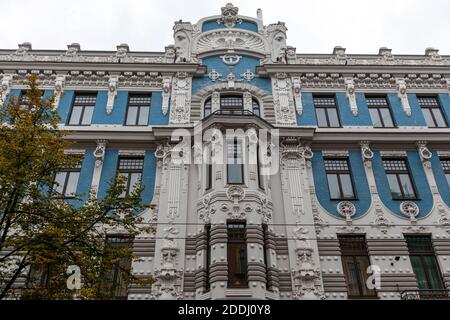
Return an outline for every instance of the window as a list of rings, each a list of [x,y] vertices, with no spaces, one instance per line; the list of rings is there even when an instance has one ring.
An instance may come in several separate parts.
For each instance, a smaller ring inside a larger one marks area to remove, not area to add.
[[[313,101],[314,103],[317,121],[319,127],[340,127],[340,123],[337,109],[334,97],[324,97],[320,96],[318,97],[313,97]]]
[[[228,228],[228,242],[227,247],[228,255],[228,287],[248,287],[247,272],[247,255],[246,232],[246,227],[245,222],[229,222],[227,226]]]
[[[417,279],[419,289],[444,289],[441,273],[436,258],[430,236],[419,236],[405,235],[405,239],[407,243],[408,249],[413,270]]]
[[[151,94],[130,94],[128,98],[128,103],[126,121],[126,126],[135,126],[148,125],[148,121],[149,117],[151,102]]]
[[[409,169],[407,165],[406,160],[402,159],[383,159],[383,164],[384,168],[388,181],[391,193],[393,199],[415,199],[416,195],[414,187],[410,176]]]
[[[243,106],[243,97],[241,96],[221,96],[220,99],[220,107],[222,112],[229,114],[242,114]]]
[[[244,171],[242,153],[242,142],[235,137],[233,141],[228,141],[227,148],[228,153],[227,156],[228,161],[227,162],[227,180],[228,184],[243,184],[244,182],[243,175],[244,177]]]
[[[211,97],[210,97],[205,101],[204,108],[204,118],[208,117],[211,113],[212,112],[212,108]]]
[[[126,250],[132,250],[133,242],[133,237],[126,235],[111,235],[106,237],[104,255],[107,259],[104,261],[100,285],[100,295],[106,298],[127,299],[128,293],[128,286],[131,269],[131,259],[127,258]],[[118,254],[120,258],[116,258]]]
[[[205,226],[206,244],[206,259],[205,264],[206,268],[206,282],[205,287],[206,291],[210,291],[210,274],[211,254],[211,225],[207,225]]]
[[[54,180],[53,191],[60,196],[67,198],[75,197],[76,191],[78,184],[81,168],[81,161],[77,165],[72,168],[63,170],[63,171],[56,173]]]
[[[72,109],[68,125],[90,125],[92,118],[96,101],[96,94],[76,94],[74,100]]]
[[[366,101],[368,105],[371,119],[372,121],[373,127],[382,128],[390,128],[394,127],[394,123],[392,117],[389,105],[387,101],[386,97],[366,97]]]
[[[47,289],[51,288],[51,281],[54,275],[54,265],[50,264],[31,264],[30,267],[26,282],[26,288],[33,288]]]
[[[419,104],[428,127],[446,127],[448,126],[439,103],[437,97],[430,96],[432,97],[418,97]]]
[[[355,297],[359,298],[364,297],[376,297],[376,291],[368,288],[367,283],[368,276],[367,269],[371,263],[368,255],[366,243],[364,236],[338,236],[340,246],[342,263],[347,285],[349,298]]]
[[[119,157],[119,162],[118,175],[125,177],[126,180],[125,189],[121,195],[121,197],[124,197],[132,192],[135,188],[135,187],[141,183],[142,173],[143,173],[144,157]]]
[[[442,159],[440,160],[448,185],[449,187],[450,185],[450,159]]]
[[[208,150],[208,158],[206,164],[206,186],[205,190],[210,190],[212,187],[212,174],[213,176],[212,167],[212,146],[210,145],[207,146]]]
[[[351,199],[355,198],[355,195],[350,171],[347,159],[324,159],[325,168],[330,196],[331,199]]]
[[[266,287],[268,291],[269,289],[269,269],[268,252],[267,253],[269,247],[268,244],[270,240],[269,241],[268,232],[268,228],[267,224],[263,224],[262,226],[263,234],[263,239],[264,243],[263,250],[263,256],[265,268],[266,280]]]
[[[262,163],[260,160],[261,154],[260,156],[260,151],[259,142],[257,145],[257,162],[256,167],[257,165],[258,183],[258,187],[263,190],[265,189],[264,186],[264,176],[262,175],[262,171],[261,169]]]
[[[252,110],[253,114],[254,114],[258,116],[260,116],[260,109],[259,102],[254,98],[252,98]]]

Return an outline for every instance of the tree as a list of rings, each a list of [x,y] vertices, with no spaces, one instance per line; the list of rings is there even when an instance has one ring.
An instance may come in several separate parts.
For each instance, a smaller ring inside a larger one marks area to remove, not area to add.
[[[141,187],[137,185],[129,195],[120,197],[126,187],[123,178],[118,177],[109,182],[109,188],[104,198],[98,199],[92,190],[84,204],[80,194],[68,204],[58,193],[58,185],[55,181],[55,175],[63,170],[80,164],[81,157],[65,154],[64,150],[74,145],[65,138],[66,133],[58,129],[59,117],[54,107],[54,96],[43,100],[42,91],[38,89],[36,76],[30,76],[27,81],[30,88],[22,98],[14,98],[0,107],[0,299],[15,295],[14,283],[29,271],[26,288],[19,293],[22,298],[69,299],[112,298],[111,289],[106,281],[111,270],[115,268],[123,281],[132,281],[150,285],[154,279],[134,279],[129,267],[122,262],[133,258],[131,241],[126,241],[126,245],[116,245],[111,241],[105,241],[108,232],[118,231],[131,240],[137,234],[150,231],[143,218],[135,214],[148,207],[141,204]],[[78,267],[81,272],[82,289],[68,288],[68,270],[74,272],[72,279],[76,282]]]

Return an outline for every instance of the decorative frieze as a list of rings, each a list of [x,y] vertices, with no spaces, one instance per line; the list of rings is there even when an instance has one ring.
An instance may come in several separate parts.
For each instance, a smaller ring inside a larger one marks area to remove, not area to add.
[[[106,109],[107,114],[109,114],[113,111],[114,101],[117,94],[117,88],[119,80],[119,76],[115,75],[111,75],[109,78],[108,93],[108,98],[107,102]]]
[[[347,98],[348,98],[352,114],[354,115],[352,116],[357,116],[358,114],[358,108],[356,100],[355,90],[355,86],[353,78],[347,78],[349,77],[345,78],[345,82]]]
[[[401,78],[397,78],[396,81],[397,85],[398,95],[401,101],[403,108],[404,111],[407,116],[411,116],[411,107],[410,107],[407,95],[407,89],[405,79]]]
[[[170,96],[171,92],[171,87],[172,77],[170,76],[164,76],[162,82],[162,111],[163,115],[166,115],[168,111],[169,105]]]
[[[274,104],[276,123],[279,125],[296,125],[296,115],[294,109],[294,103],[292,93],[292,85],[290,80],[285,73],[278,73],[275,78],[272,78],[273,95],[274,99]]]
[[[298,114],[299,115],[301,115],[303,112],[303,108],[301,90],[301,79],[299,76],[295,76],[291,78],[292,80],[293,93],[294,97],[295,107]]]
[[[178,72],[173,80],[170,116],[170,124],[182,124],[190,122],[190,115],[191,93],[191,85],[192,81],[190,77],[184,72]]]

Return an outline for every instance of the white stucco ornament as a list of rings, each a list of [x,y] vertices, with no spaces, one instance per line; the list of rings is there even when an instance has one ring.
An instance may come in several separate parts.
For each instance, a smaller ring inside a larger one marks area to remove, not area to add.
[[[345,218],[347,222],[351,222],[353,217],[356,213],[356,208],[353,203],[352,203],[348,201],[342,201],[337,204],[337,211],[341,216],[345,217]]]
[[[412,201],[405,201],[400,204],[400,210],[402,214],[409,218],[411,222],[416,222],[417,220],[416,216],[417,217],[419,213],[419,208],[416,203],[415,203]]]

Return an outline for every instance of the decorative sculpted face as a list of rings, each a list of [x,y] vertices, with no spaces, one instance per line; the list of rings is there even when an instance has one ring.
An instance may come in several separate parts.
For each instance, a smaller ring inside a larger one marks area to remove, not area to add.
[[[189,38],[187,34],[183,31],[179,31],[175,36],[175,49],[177,53],[178,59],[183,58],[187,59],[188,61],[189,49]]]
[[[279,56],[280,57],[281,57],[287,48],[286,40],[286,36],[281,32],[279,32],[273,37],[272,46],[272,58],[275,62]]]

